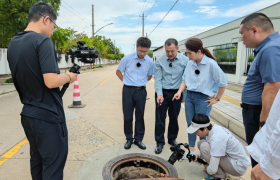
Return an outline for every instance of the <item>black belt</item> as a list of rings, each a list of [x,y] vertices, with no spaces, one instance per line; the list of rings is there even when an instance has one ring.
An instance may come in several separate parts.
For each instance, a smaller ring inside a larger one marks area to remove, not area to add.
[[[242,103],[240,105],[243,109],[252,110],[261,110],[262,109],[262,105],[253,105]]]
[[[176,91],[177,93],[178,89],[164,89],[162,90],[169,91]]]
[[[135,89],[146,89],[146,86],[129,86],[125,85],[123,86]]]

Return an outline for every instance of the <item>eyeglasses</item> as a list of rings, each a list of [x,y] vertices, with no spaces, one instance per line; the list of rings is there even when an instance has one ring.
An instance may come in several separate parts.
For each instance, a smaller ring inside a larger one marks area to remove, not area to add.
[[[146,54],[150,51],[148,51],[136,50],[140,53],[142,54]]]
[[[199,75],[200,73],[200,72],[197,68],[195,71],[195,74]]]
[[[172,67],[173,66],[171,62],[169,65],[169,67]]]
[[[141,67],[141,64],[139,62],[135,65],[138,67]]]
[[[53,32],[57,30],[58,27],[54,21],[49,17],[50,21],[55,25],[55,27],[53,31]],[[46,15],[40,13],[38,14],[42,15],[45,19]]]

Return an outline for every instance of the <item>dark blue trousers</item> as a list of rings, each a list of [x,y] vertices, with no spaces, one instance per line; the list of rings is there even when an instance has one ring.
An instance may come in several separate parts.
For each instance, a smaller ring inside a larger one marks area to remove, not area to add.
[[[22,116],[21,120],[25,133],[30,145],[30,161],[31,175],[33,180],[63,180],[63,170],[66,162],[68,151],[68,133],[66,123],[53,123],[28,117]]]
[[[145,130],[144,117],[144,113],[146,101],[147,92],[146,89],[137,89],[130,87],[125,86],[123,87],[122,98],[123,111],[124,119],[124,133],[125,135],[127,140],[131,140],[135,139],[137,141],[142,141],[144,136]],[[133,119],[133,114],[135,108],[135,129],[134,138],[133,135],[133,125],[132,127]]]
[[[246,137],[247,144],[250,145],[253,141],[255,134],[259,131],[259,127],[260,117],[261,110],[253,110],[243,109],[242,111],[244,127],[245,127]],[[253,167],[258,164],[251,156],[251,161],[252,167]]]
[[[164,99],[163,103],[159,106],[157,102],[157,94],[155,93],[156,113],[155,134],[155,139],[158,145],[164,145],[165,143],[164,135],[165,131],[165,121],[168,110],[169,121],[168,130],[168,141],[171,141],[176,140],[178,133],[179,129],[178,122],[178,116],[180,112],[181,107],[181,103],[183,96],[182,94],[179,100],[174,99],[174,101],[172,101],[172,100],[174,96],[177,92],[177,90],[167,90],[163,89],[163,95]]]

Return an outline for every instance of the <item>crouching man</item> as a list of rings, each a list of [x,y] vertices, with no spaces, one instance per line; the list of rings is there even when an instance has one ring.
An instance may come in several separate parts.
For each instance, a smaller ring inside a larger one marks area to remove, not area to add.
[[[221,180],[226,178],[226,173],[227,173],[233,176],[242,176],[246,171],[250,163],[245,151],[242,145],[227,129],[218,125],[212,125],[208,116],[203,114],[197,114],[193,117],[191,126],[187,130],[188,133],[195,133],[197,136],[202,137],[206,136],[206,140],[202,140],[198,142],[198,148],[200,151],[200,155],[196,155],[196,157],[199,157],[205,160],[209,165],[204,165],[206,171],[211,176],[205,179],[210,180]]]

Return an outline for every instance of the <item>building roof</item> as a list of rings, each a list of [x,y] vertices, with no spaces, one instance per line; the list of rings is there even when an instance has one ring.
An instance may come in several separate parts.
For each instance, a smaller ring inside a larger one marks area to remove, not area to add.
[[[163,46],[161,46],[156,48],[152,51],[154,52],[163,48]]]

